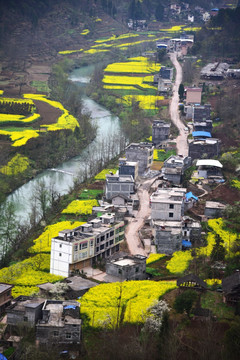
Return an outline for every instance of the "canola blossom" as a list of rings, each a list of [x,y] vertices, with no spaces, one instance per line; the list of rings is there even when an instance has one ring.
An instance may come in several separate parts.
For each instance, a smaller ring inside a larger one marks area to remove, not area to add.
[[[98,206],[98,201],[94,199],[92,200],[75,200],[70,203],[67,207],[67,208],[62,211],[62,213],[69,214],[74,214],[78,215],[83,214],[88,214],[86,215],[92,214],[92,207],[94,206]]]
[[[49,272],[50,264],[50,254],[38,254],[25,260],[12,265],[6,268],[2,268],[0,271],[0,281],[8,283],[15,285],[12,292],[13,297],[16,297],[20,295],[30,295],[34,293],[38,293],[39,289],[35,285],[48,282],[55,282],[63,279],[63,277],[50,274]]]
[[[13,98],[0,98],[0,103],[7,102],[13,103],[24,104],[34,105],[34,103],[31,99],[27,99]]]
[[[133,86],[121,85],[103,85],[104,90],[105,89],[118,90],[136,90],[137,88]]]
[[[201,27],[187,27],[182,30],[189,32],[187,31],[191,31],[196,32],[201,30]]]
[[[104,84],[109,85],[116,85],[120,86],[126,85],[124,86],[131,85],[136,85],[140,88],[144,88],[144,89],[148,88],[149,89],[154,88],[152,89],[157,90],[157,87],[143,83],[144,79],[144,77],[130,76],[120,76],[108,75],[104,75],[103,82]]]
[[[163,100],[164,98],[163,96],[149,95],[126,95],[121,98],[122,99],[117,99],[118,104],[119,103],[122,103],[128,106],[131,106],[133,101],[139,102],[139,106],[140,108],[145,110],[149,110],[153,109],[153,110],[157,108],[156,102],[159,100]]]
[[[236,179],[233,179],[231,183],[231,186],[237,188],[239,191],[240,189],[240,181]]]
[[[2,135],[6,135],[10,137],[11,141],[13,141],[12,146],[17,147],[25,145],[29,139],[38,137],[39,135],[38,131],[34,130],[13,131],[10,131],[0,130],[0,134]]]
[[[182,274],[188,267],[189,263],[193,258],[191,254],[191,251],[178,251],[174,253],[171,259],[167,262],[167,266],[166,267],[169,271],[170,273],[175,275]]]
[[[64,129],[72,129],[70,130],[74,131],[76,127],[79,127],[79,124],[77,120],[74,116],[70,115],[68,110],[65,109],[63,105],[59,102],[47,99],[46,95],[36,94],[24,94],[24,98],[29,98],[35,100],[39,100],[47,103],[50,105],[63,111],[63,113],[58,119],[57,123],[55,124],[45,125],[41,125],[41,127],[43,127],[50,131],[54,131]]]
[[[0,95],[1,95],[5,92],[3,90],[0,90]]]
[[[221,285],[222,281],[223,280],[217,279],[205,279],[204,281],[206,282],[208,286],[219,285]]]
[[[79,34],[84,35],[85,35],[89,34],[90,30],[89,29],[85,29]]]
[[[90,50],[85,50],[84,53],[89,54],[93,54],[101,52],[107,52],[110,50],[104,49],[88,49]]]
[[[109,175],[111,173],[115,174],[116,173],[118,169],[116,168],[111,169],[107,168],[109,169],[104,169],[99,173],[96,175],[94,179],[97,180],[104,180],[106,179],[106,175]]]
[[[39,119],[40,118],[40,114],[36,114],[36,113],[28,117],[26,117],[22,115],[3,114],[0,114],[0,123],[9,122],[29,123],[31,123]]]
[[[165,254],[150,254],[147,260],[146,259],[146,264],[148,265],[157,261],[166,256]]]
[[[123,322],[136,323],[140,323],[144,321],[144,318],[148,308],[163,295],[168,291],[176,288],[176,281],[161,281],[157,282],[146,280],[144,281],[130,281],[119,283],[101,284],[89,290],[81,299],[81,313],[84,313],[88,315],[90,319],[90,325],[94,327],[99,327],[103,326],[107,323],[109,327],[113,328],[116,327],[121,316],[123,317]],[[119,319],[118,318],[118,310],[125,309],[124,314],[119,314]]]
[[[58,54],[62,55],[66,55],[74,53],[81,52],[84,50],[82,49],[78,49],[80,50],[69,50],[59,51]]]
[[[104,70],[104,72],[121,73],[139,73],[143,74],[158,72],[161,68],[160,64],[156,64],[153,62],[149,62],[147,58],[143,57],[138,57],[136,58],[129,58],[129,61],[125,62],[115,63],[109,64]]]
[[[158,161],[159,159],[159,153],[165,153],[165,150],[163,149],[154,149],[153,154],[153,159],[154,161]],[[151,140],[149,141],[152,141],[152,137]]]
[[[164,29],[160,29],[160,31],[165,32],[170,32],[171,34],[171,32],[175,33],[173,32],[178,32],[182,31],[182,28],[186,25],[176,25],[178,26],[173,26],[170,28]]]
[[[120,40],[132,37],[137,37],[140,35],[138,34],[129,33],[127,34],[123,34],[117,37],[116,35],[112,35],[112,36],[106,39],[103,39],[95,40],[96,43],[102,43],[111,41]]]
[[[95,22],[101,22],[103,20],[101,18],[97,18],[96,17]]]
[[[6,175],[11,176],[16,175],[25,171],[26,171],[29,166],[29,160],[28,158],[23,156],[20,154],[16,154],[8,163],[8,164],[0,168],[0,172]]]
[[[27,250],[31,253],[51,252],[51,239],[54,237],[58,236],[58,233],[62,230],[75,228],[83,224],[83,222],[75,221],[77,222],[72,223],[69,221],[62,221],[64,222],[59,222],[55,224],[47,226],[44,231],[38,238],[33,241],[34,245]]]

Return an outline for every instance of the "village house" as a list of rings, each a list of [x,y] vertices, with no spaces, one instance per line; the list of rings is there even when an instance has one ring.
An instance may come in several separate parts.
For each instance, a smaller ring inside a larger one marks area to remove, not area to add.
[[[183,246],[190,248],[195,241],[199,241],[201,238],[201,226],[200,222],[193,219],[187,216],[183,216],[181,221],[164,221],[158,220],[152,221],[154,241],[156,248],[157,253],[172,254],[173,252],[181,250]]]
[[[222,282],[223,298],[224,302],[230,305],[238,307],[237,306],[238,303],[239,305],[240,297],[240,272],[238,269],[235,273],[223,279]]]
[[[189,146],[189,155],[192,159],[192,160],[196,159],[200,159],[204,157],[211,158],[215,157],[220,155],[220,140],[216,138],[205,138],[207,139],[194,140],[196,139],[190,140],[188,140]]]
[[[169,158],[164,161],[163,167],[161,171],[164,179],[171,182],[176,185],[178,185],[182,183],[183,176],[186,169],[191,166],[191,158],[187,156],[185,157],[178,155],[171,155]]]
[[[202,88],[196,87],[187,87],[186,90],[186,104],[201,104]]]
[[[170,94],[172,90],[172,81],[167,79],[162,79],[160,76],[158,79],[157,85],[158,83],[158,92],[161,94]]]
[[[197,171],[197,177],[207,179],[208,179],[212,177],[218,178],[216,177],[222,178],[222,172],[221,170],[223,166],[218,160],[210,159],[201,159],[196,162]]]
[[[85,294],[89,289],[98,285],[97,283],[79,276],[72,276],[63,280],[65,281],[61,283],[57,283],[53,284],[48,282],[43,284],[37,285],[40,291],[39,290],[39,295],[44,297],[48,299],[54,298],[54,296],[56,296],[56,292],[57,293],[65,299],[70,300],[74,300]],[[60,286],[60,290],[59,292],[59,288]]]
[[[161,66],[159,73],[160,77],[163,79],[167,79],[172,81],[173,77],[173,68],[168,67],[164,66]]]
[[[81,327],[82,321],[80,318],[80,303],[76,301],[46,300],[43,305],[42,310],[42,314],[41,318],[36,325],[36,340],[38,344],[43,345],[53,345],[57,343],[58,345],[65,344],[80,344],[81,340]]]
[[[53,238],[51,242],[51,254],[50,273],[67,277],[74,271],[83,269],[85,267],[90,266],[102,258],[107,258],[111,255],[119,250],[119,245],[124,239],[124,221],[115,221],[115,214],[108,214],[106,213],[74,229],[60,231],[57,237]]]
[[[150,196],[151,213],[151,220],[169,220],[173,221],[177,220],[180,221],[184,213],[184,199],[186,192],[186,188],[160,188]]]
[[[37,322],[42,316],[42,308],[44,303],[44,299],[37,298],[26,296],[19,296],[13,300],[10,306],[6,308],[7,318],[7,324],[10,325],[10,329],[14,328],[14,327],[22,324],[23,325],[31,327],[34,327]]]
[[[205,120],[207,121],[195,122],[194,120],[193,126],[194,132],[207,132],[211,134],[213,126],[212,124],[212,120]]]
[[[227,206],[219,202],[215,201],[206,201],[205,207],[204,214],[207,218],[216,218],[221,217],[226,207]]]
[[[124,158],[120,158],[119,161],[119,172],[118,170],[119,175],[131,175],[133,178],[135,182],[138,176],[138,162],[132,162],[128,161]]]
[[[127,161],[134,162],[138,162],[138,170],[139,176],[141,176],[151,167],[153,160],[153,152],[154,148],[152,144],[148,143],[140,142],[142,143],[132,143],[128,145],[125,151]]]
[[[152,142],[155,147],[156,147],[160,146],[161,142],[165,141],[169,138],[170,130],[170,124],[165,122],[164,120],[155,120],[153,121],[152,130]]]
[[[4,283],[0,283],[0,316],[5,310],[5,308],[11,304],[12,294],[11,296],[11,291],[13,287],[13,285],[8,284]]]
[[[177,286],[183,289],[191,289],[201,291],[207,290],[207,283],[194,274],[188,274],[183,277],[178,279],[177,282]]]
[[[200,77],[203,79],[212,80],[221,80],[226,77],[227,73],[228,68],[229,70],[230,65],[226,63],[214,62],[216,63],[210,63],[203,67],[200,73]]]
[[[116,175],[106,175],[105,194],[105,196],[106,200],[110,200],[113,196],[120,195],[120,194],[125,196],[129,199],[130,195],[135,193],[135,183],[132,175],[120,175],[114,174]]]
[[[122,257],[113,260],[109,259],[106,263],[106,273],[109,275],[118,277],[121,281],[128,280],[142,280],[146,279],[146,257],[142,255],[126,255]]]
[[[211,118],[211,104],[206,104],[204,105],[193,105],[192,108],[192,118],[194,122],[200,122],[208,120]]]

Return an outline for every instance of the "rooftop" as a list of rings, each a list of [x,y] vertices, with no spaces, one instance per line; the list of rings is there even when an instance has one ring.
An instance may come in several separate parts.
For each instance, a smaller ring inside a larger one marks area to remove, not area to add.
[[[223,166],[218,160],[210,159],[200,159],[196,161],[198,162],[196,164],[197,168],[199,166],[212,166],[220,168],[224,167]]]
[[[227,206],[219,202],[211,201],[206,201],[205,207],[208,208],[221,209],[223,209]]]
[[[14,286],[9,284],[4,283],[0,283],[0,293],[4,293],[2,292],[9,290]]]
[[[210,138],[212,137],[210,132],[202,131],[193,131],[192,134],[193,137],[206,137]]]

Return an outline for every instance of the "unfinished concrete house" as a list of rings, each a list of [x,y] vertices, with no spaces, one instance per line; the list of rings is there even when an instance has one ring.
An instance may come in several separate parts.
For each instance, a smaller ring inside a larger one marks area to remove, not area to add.
[[[162,171],[163,178],[171,182],[176,185],[182,184],[181,183],[183,178],[184,172],[187,168],[191,166],[191,158],[187,156],[185,157],[178,155],[171,155],[169,158],[164,161],[164,163],[163,167],[161,171]]]
[[[170,124],[162,120],[155,120],[153,121],[152,130],[152,142],[155,147],[159,147],[163,141],[165,141],[169,138],[170,130]]]
[[[194,105],[192,108],[192,118],[194,122],[200,122],[208,120],[210,120],[211,116],[211,104],[207,104],[203,105]]]
[[[42,316],[42,308],[44,303],[44,299],[30,297],[28,296],[19,296],[13,300],[11,305],[6,309],[7,317],[7,324],[12,327],[25,324],[25,326],[34,327],[37,322]]]
[[[193,159],[191,160],[197,159],[208,158],[212,158],[220,155],[220,140],[216,138],[206,138],[208,139],[192,140],[188,140],[189,146],[189,156]]]
[[[130,175],[133,177],[134,181],[137,179],[138,175],[138,162],[132,162],[128,161],[124,158],[120,158],[119,161],[119,175]]]
[[[203,67],[200,73],[200,75],[201,79],[214,80],[221,80],[226,77],[227,73],[228,68],[229,70],[230,65],[226,63],[214,62],[216,63],[210,63]]]
[[[37,322],[36,329],[36,339],[38,343],[43,345],[66,344],[80,344],[81,340],[81,325],[82,321],[80,318],[80,304],[76,301],[67,301],[49,300],[45,300],[42,310],[42,319]]]
[[[129,280],[142,280],[146,279],[146,257],[142,255],[137,255],[130,256],[132,255],[127,255],[117,259],[107,261],[106,266],[106,273],[109,275],[119,277],[120,281]]]
[[[164,189],[160,187],[156,192],[152,194],[150,198],[151,212],[151,220],[170,220],[174,221],[177,220],[181,220],[184,213],[184,199],[186,192],[186,188],[168,188]]]
[[[161,66],[159,73],[160,77],[164,79],[167,79],[172,81],[173,77],[173,68],[168,67],[164,66]]]
[[[12,296],[11,293],[13,286],[13,285],[8,284],[4,283],[0,283],[0,315],[4,312],[6,307],[10,305],[11,303]]]
[[[195,132],[209,132],[211,134],[213,126],[212,124],[212,120],[205,120],[207,121],[195,122],[193,123],[193,127]]]
[[[218,178],[223,178],[222,172],[222,168],[223,166],[218,160],[212,159],[201,159],[196,162],[197,171],[197,177],[207,179],[214,178],[220,177]]]
[[[138,162],[138,172],[141,177],[151,166],[153,161],[153,152],[154,148],[152,144],[148,143],[142,143],[144,142],[140,143],[132,143],[128,145],[125,151],[127,161],[136,162]]]
[[[205,207],[204,214],[207,218],[215,218],[222,217],[224,211],[226,207],[227,206],[219,202],[215,201],[206,201]]]
[[[116,195],[120,195],[120,194],[125,196],[130,199],[130,195],[135,193],[135,183],[133,178],[132,175],[107,175],[106,178],[105,192],[105,196],[106,200],[108,200],[112,199],[112,197]]]

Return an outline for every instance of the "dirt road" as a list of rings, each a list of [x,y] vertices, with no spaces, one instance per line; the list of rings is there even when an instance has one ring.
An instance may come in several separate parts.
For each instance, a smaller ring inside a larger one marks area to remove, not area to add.
[[[147,256],[148,255],[142,245],[139,238],[138,232],[144,224],[144,220],[148,218],[150,214],[149,197],[149,190],[152,183],[154,182],[155,178],[151,178],[153,179],[148,179],[143,181],[138,190],[138,194],[140,206],[139,210],[135,216],[135,218],[131,218],[125,232],[125,236],[128,246],[129,250],[131,254],[139,254]]]
[[[188,145],[187,141],[188,131],[183,130],[185,127],[181,120],[180,120],[178,108],[179,99],[178,90],[179,86],[182,81],[182,68],[177,59],[176,53],[170,53],[170,58],[176,70],[176,76],[175,83],[173,87],[173,94],[169,109],[172,122],[174,123],[179,130],[179,135],[176,140],[177,144],[177,153],[180,155],[187,156],[188,154]]]

